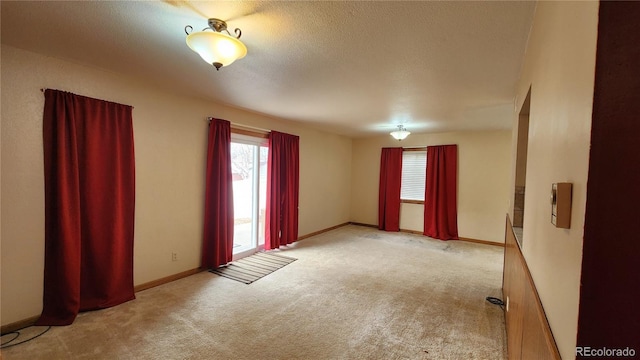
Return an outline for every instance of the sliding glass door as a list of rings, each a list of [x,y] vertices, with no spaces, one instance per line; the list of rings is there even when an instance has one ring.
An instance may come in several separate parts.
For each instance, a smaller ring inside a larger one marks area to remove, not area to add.
[[[266,199],[266,175],[268,150],[266,139],[256,138],[232,133],[231,155],[233,179],[234,213],[234,246],[233,250],[234,260],[254,253],[264,247]]]

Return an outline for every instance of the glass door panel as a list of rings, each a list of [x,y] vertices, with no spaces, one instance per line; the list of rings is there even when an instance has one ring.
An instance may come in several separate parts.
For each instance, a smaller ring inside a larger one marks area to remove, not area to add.
[[[232,142],[231,147],[234,211],[234,253],[249,250],[256,247],[252,243],[252,228],[253,178],[252,173],[253,163],[253,148],[256,146]]]
[[[237,142],[232,139],[231,150],[234,204],[234,244],[233,251],[235,259],[253,253],[264,247],[264,238],[265,228],[264,224],[266,205],[266,172],[268,147],[242,142]]]

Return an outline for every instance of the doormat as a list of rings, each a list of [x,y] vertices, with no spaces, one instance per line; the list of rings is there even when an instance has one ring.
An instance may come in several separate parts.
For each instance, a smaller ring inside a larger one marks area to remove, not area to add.
[[[218,275],[247,284],[249,284],[297,260],[297,259],[280,255],[269,253],[260,252],[253,255],[232,262],[225,266],[209,270],[211,272]]]

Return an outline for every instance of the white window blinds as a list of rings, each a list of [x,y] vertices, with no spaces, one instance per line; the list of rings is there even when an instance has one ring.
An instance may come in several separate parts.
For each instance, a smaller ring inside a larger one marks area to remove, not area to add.
[[[424,201],[425,193],[426,172],[427,160],[426,151],[404,151],[403,154],[402,173],[401,182],[401,200],[413,200]]]

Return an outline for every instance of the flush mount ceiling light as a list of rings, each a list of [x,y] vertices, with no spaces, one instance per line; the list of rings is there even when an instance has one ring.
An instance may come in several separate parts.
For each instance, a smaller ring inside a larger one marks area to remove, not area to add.
[[[405,129],[403,125],[398,125],[398,130],[396,131],[391,132],[390,135],[397,140],[400,141],[404,139],[409,135],[410,135],[410,132]]]
[[[237,27],[234,31],[235,37],[228,31],[226,22],[215,18],[210,18],[208,21],[209,27],[205,28],[201,31],[193,32],[193,27],[188,25],[184,28],[187,35],[186,42],[189,47],[200,55],[205,62],[212,65],[218,70],[224,66],[228,66],[236,60],[244,57],[247,52],[247,48],[239,39],[242,33]]]

